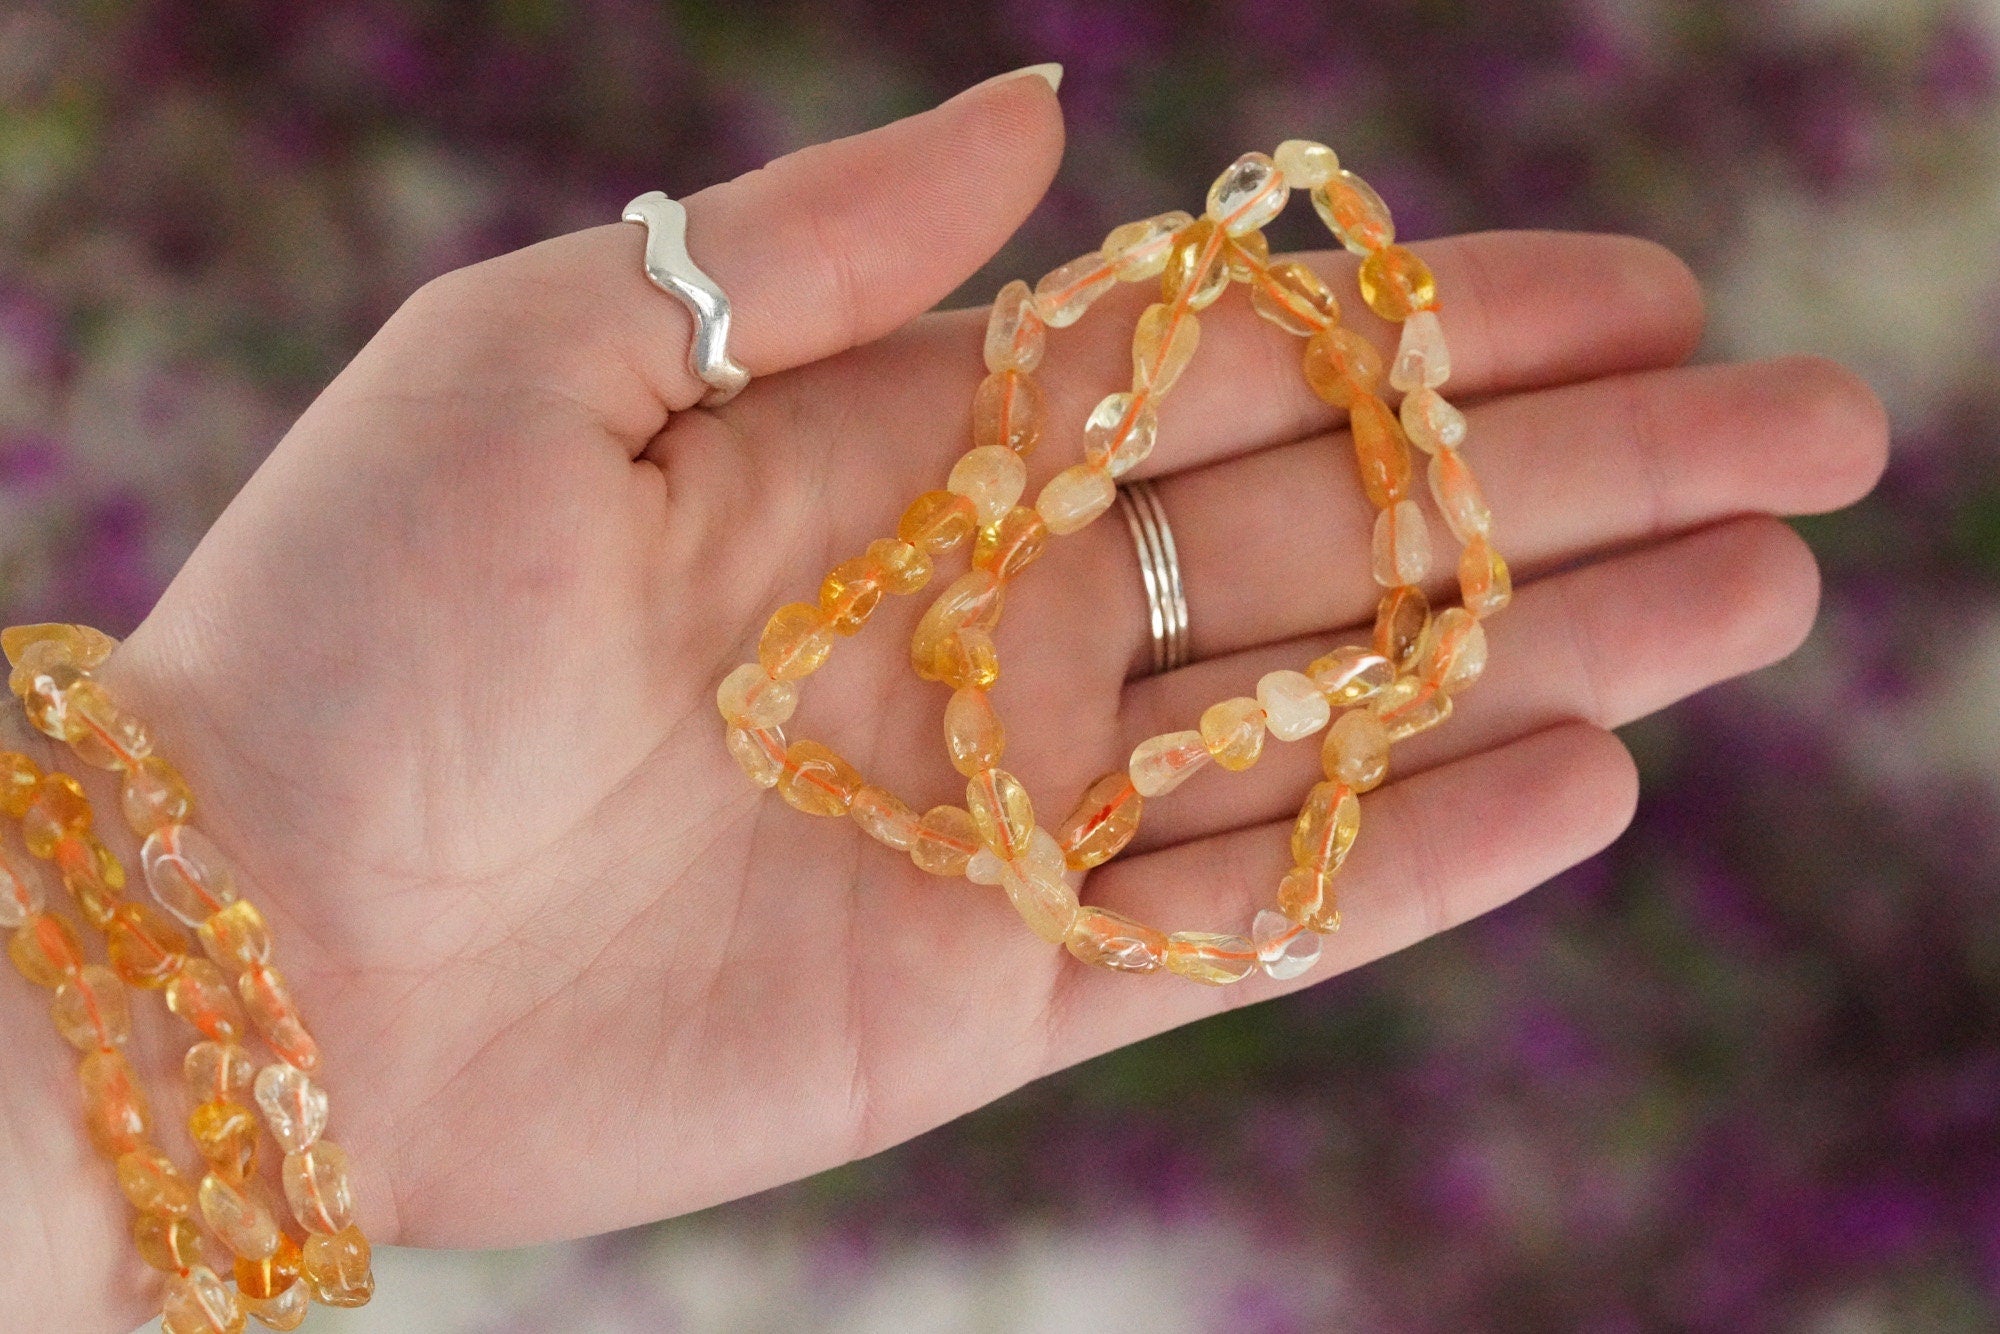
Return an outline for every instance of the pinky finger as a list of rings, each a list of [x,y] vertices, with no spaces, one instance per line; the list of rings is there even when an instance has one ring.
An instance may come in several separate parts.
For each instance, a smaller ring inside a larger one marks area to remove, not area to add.
[[[1060,969],[1048,1016],[1048,1069],[1056,1069],[1211,1014],[1302,988],[1409,946],[1495,908],[1607,846],[1630,822],[1637,796],[1636,770],[1622,743],[1611,733],[1583,723],[1566,723],[1393,783],[1363,798],[1362,833],[1338,878],[1343,927],[1325,939],[1321,961],[1301,978],[1279,983],[1258,972],[1235,986],[1212,988],[1166,976],[1137,979],[1079,967]],[[1084,895],[1089,901],[1171,929],[1241,930],[1257,910],[1274,904],[1277,883],[1288,866],[1288,824],[1239,829],[1111,864],[1094,874]]]

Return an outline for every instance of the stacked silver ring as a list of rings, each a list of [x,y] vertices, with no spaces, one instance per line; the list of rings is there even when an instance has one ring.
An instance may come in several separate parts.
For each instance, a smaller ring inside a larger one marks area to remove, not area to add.
[[[1118,486],[1118,500],[1134,542],[1148,604],[1155,674],[1177,669],[1191,662],[1188,606],[1173,535],[1162,505],[1151,482],[1142,480]]]

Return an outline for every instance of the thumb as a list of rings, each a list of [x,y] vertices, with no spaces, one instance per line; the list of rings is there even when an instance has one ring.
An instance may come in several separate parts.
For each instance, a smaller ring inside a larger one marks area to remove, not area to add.
[[[855,136],[806,148],[686,198],[688,252],[728,295],[732,308],[728,351],[754,378],[820,359],[879,336],[935,305],[991,258],[1043,196],[1060,159],[1064,131],[1054,89],[1060,66],[1035,66],[989,80],[931,110]],[[480,285],[479,296],[509,310],[513,335],[530,339],[543,358],[542,375],[561,375],[617,436],[639,448],[662,427],[667,412],[695,404],[707,389],[687,365],[693,318],[679,302],[651,284],[643,272],[644,229],[620,222],[560,237],[450,275],[444,281]]]

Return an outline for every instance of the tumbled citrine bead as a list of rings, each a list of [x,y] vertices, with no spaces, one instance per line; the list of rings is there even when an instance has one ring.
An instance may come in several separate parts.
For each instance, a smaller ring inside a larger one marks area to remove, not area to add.
[[[1274,163],[1294,190],[1312,190],[1332,179],[1340,169],[1339,159],[1332,148],[1315,141],[1293,139],[1281,142],[1273,152]]]
[[[918,676],[927,680],[939,679],[942,668],[940,657],[948,639],[961,630],[971,626],[985,631],[997,624],[1004,602],[1004,585],[992,571],[974,568],[963,573],[936,596],[911,636],[911,663]]]
[[[911,860],[921,869],[931,874],[954,877],[963,875],[970,857],[983,846],[977,827],[970,813],[961,808],[942,805],[931,808],[921,819],[910,849]]]
[[[1033,807],[1027,791],[1017,778],[1003,770],[989,767],[974,774],[967,783],[967,806],[983,844],[1003,860],[1011,860],[1023,852],[1035,827]]]
[[[1415,501],[1404,499],[1381,510],[1377,517],[1371,546],[1372,572],[1377,583],[1386,588],[1420,583],[1429,571],[1432,551],[1427,522]]]
[[[937,679],[954,690],[971,688],[988,689],[997,682],[1000,671],[997,647],[990,632],[975,626],[967,626],[946,637],[936,654]]]
[[[1419,310],[1410,314],[1403,323],[1397,350],[1390,366],[1389,377],[1392,387],[1407,394],[1422,388],[1434,389],[1448,380],[1451,373],[1451,360],[1438,313],[1434,310]]]
[[[12,751],[0,751],[0,811],[17,820],[33,801],[41,780],[41,770],[28,756]]]
[[[1049,534],[1048,526],[1035,509],[1017,506],[1005,514],[996,524],[982,530],[975,547],[973,562],[977,568],[989,570],[1002,579],[1009,579],[1034,561],[1044,550]]]
[[[1206,214],[1229,234],[1240,234],[1262,226],[1281,212],[1289,196],[1289,183],[1272,158],[1260,152],[1251,152],[1243,155],[1217,176],[1208,192]]]
[[[1295,867],[1281,881],[1278,894],[1279,909],[1294,922],[1317,934],[1328,934],[1338,929],[1340,921],[1333,877],[1329,872],[1314,867]]]
[[[1253,274],[1249,277],[1251,306],[1261,317],[1293,334],[1308,337],[1338,325],[1341,310],[1334,293],[1314,271],[1298,261],[1286,261]]]
[[[1189,225],[1175,236],[1162,276],[1162,301],[1196,310],[1204,309],[1218,297],[1228,284],[1229,274],[1222,257],[1223,237],[1214,221],[1204,218]]]
[[[1195,220],[1185,211],[1175,210],[1116,227],[1107,235],[1100,252],[1105,261],[1112,264],[1117,280],[1131,282],[1158,276],[1165,267],[1175,234]]]
[[[1308,931],[1281,912],[1266,909],[1258,912],[1253,920],[1251,938],[1257,950],[1261,966],[1268,975],[1278,980],[1287,980],[1302,975],[1318,961],[1322,946],[1317,934]]]
[[[1395,233],[1390,212],[1378,193],[1359,176],[1346,169],[1340,169],[1331,178],[1312,190],[1311,197],[1315,209],[1333,234],[1349,251],[1365,256],[1394,242]]]
[[[1124,915],[1104,908],[1084,906],[1075,915],[1063,944],[1081,962],[1118,971],[1141,973],[1155,971],[1165,964],[1169,938],[1164,933]]]
[[[46,894],[39,867],[0,847],[0,930],[17,928],[30,917],[42,911],[46,905]]]
[[[195,1206],[195,1189],[167,1156],[148,1143],[120,1155],[115,1162],[116,1177],[122,1191],[136,1210],[175,1217],[186,1216]]]
[[[1111,859],[1129,843],[1140,825],[1144,802],[1125,770],[1117,770],[1099,777],[1085,792],[1076,806],[1054,833],[1069,868],[1080,870],[1090,869]]]
[[[1177,932],[1169,936],[1164,962],[1167,969],[1181,976],[1212,985],[1224,985],[1240,981],[1258,967],[1258,955],[1253,943],[1240,935],[1200,932]]]
[[[1434,308],[1436,301],[1436,284],[1429,267],[1412,251],[1397,245],[1386,245],[1367,256],[1360,267],[1358,282],[1363,298],[1376,314],[1392,322],[1403,321],[1418,312]]]
[[[142,1260],[152,1268],[170,1274],[184,1273],[199,1261],[201,1253],[200,1233],[190,1219],[183,1215],[141,1212],[134,1217],[131,1231],[135,1246]]]
[[[855,794],[849,808],[849,815],[863,830],[878,841],[898,851],[909,852],[917,833],[918,818],[908,805],[886,789],[865,784]]]
[[[17,969],[33,984],[52,989],[60,986],[84,963],[80,945],[72,928],[65,921],[46,912],[39,912],[25,918],[12,934],[9,943],[9,955]]]
[[[82,1092],[83,1117],[88,1135],[100,1153],[113,1160],[142,1146],[146,1141],[150,1120],[147,1103],[142,1088],[123,1054],[115,1048],[103,1048],[86,1054],[79,1066],[79,1080]]]
[[[272,1137],[286,1154],[300,1152],[317,1142],[327,1125],[330,1109],[328,1095],[304,1072],[286,1064],[274,1063],[256,1072],[253,1095]]]
[[[1432,389],[1420,388],[1407,393],[1402,403],[1399,416],[1408,439],[1427,454],[1434,454],[1443,449],[1456,449],[1464,443],[1468,433],[1468,424],[1464,415]]]
[[[142,723],[115,703],[99,683],[87,678],[70,686],[65,704],[66,726],[72,751],[86,763],[98,768],[121,769],[151,752],[151,740]]]
[[[122,867],[92,835],[65,838],[58,842],[51,856],[65,887],[87,920],[101,931],[107,927],[124,901],[118,891],[122,883]],[[115,868],[118,873],[116,885],[109,873]]]
[[[1491,525],[1491,514],[1477,481],[1463,457],[1454,449],[1445,448],[1437,450],[1430,461],[1428,472],[1431,491],[1449,530],[1462,543],[1469,543],[1473,538],[1488,535]]]
[[[1448,694],[1454,694],[1473,684],[1483,672],[1487,655],[1486,632],[1479,620],[1461,606],[1444,610],[1435,618],[1420,654],[1419,671],[1423,679]]]
[[[983,346],[984,360],[990,372],[1013,370],[1032,373],[1042,358],[1046,340],[1045,327],[1034,309],[1032,292],[1026,282],[1016,279],[1006,284],[996,296],[990,311]]]
[[[1371,394],[1359,394],[1349,406],[1351,432],[1364,493],[1377,508],[1388,508],[1408,494],[1412,470],[1408,449],[1400,424],[1395,415],[1381,399]]]
[[[1247,282],[1269,266],[1269,243],[1262,231],[1252,230],[1239,235],[1230,237],[1225,241],[1222,252],[1222,259],[1231,280]]]
[[[213,1100],[247,1103],[251,1097],[256,1070],[247,1052],[237,1043],[204,1040],[191,1045],[183,1059],[183,1078],[191,1102],[198,1104]]]
[[[1005,730],[985,690],[976,687],[956,690],[945,708],[944,727],[948,754],[955,768],[968,779],[996,765],[1004,752],[1006,737]]]
[[[977,526],[974,506],[967,498],[947,490],[934,490],[918,496],[899,519],[897,538],[935,556],[947,553],[971,536]]]
[[[113,971],[100,965],[85,963],[58,986],[52,1001],[52,1017],[60,1035],[81,1052],[122,1045],[130,1038],[131,1022],[128,993]]]
[[[206,959],[188,956],[166,984],[164,996],[170,1011],[211,1040],[236,1041],[245,1034],[247,1023],[241,1004],[220,971]]]
[[[239,1298],[248,1312],[262,1325],[272,1330],[287,1331],[297,1329],[307,1317],[310,1307],[309,1287],[300,1279],[274,1296],[262,1299],[244,1296]]]
[[[1331,327],[1312,334],[1304,346],[1301,363],[1302,373],[1312,391],[1325,402],[1337,407],[1350,407],[1360,395],[1372,395],[1382,376],[1382,356],[1372,343],[1350,329]]]
[[[1264,724],[1271,736],[1283,742],[1295,741],[1312,734],[1327,724],[1331,708],[1327,697],[1315,680],[1305,673],[1289,670],[1269,672],[1258,681],[1256,698],[1264,713]]]
[[[980,445],[966,452],[955,464],[948,477],[946,488],[972,501],[980,527],[995,523],[1014,506],[1025,489],[1027,473],[1025,465],[1018,454],[1003,445]]]
[[[285,979],[275,968],[260,964],[247,968],[238,978],[238,989],[244,1008],[273,1052],[297,1068],[308,1071],[316,1069],[319,1061],[319,1047],[304,1025]]]
[[[1199,341],[1199,319],[1184,306],[1155,303],[1142,313],[1135,328],[1132,345],[1134,391],[1147,391],[1153,398],[1166,394],[1192,359]]]
[[[1476,617],[1485,618],[1503,609],[1511,600],[1512,591],[1511,576],[1506,562],[1491,546],[1486,534],[1474,534],[1467,542],[1461,554],[1458,572],[1462,602]]]
[[[1064,469],[1049,480],[1038,495],[1035,507],[1053,534],[1064,535],[1080,530],[1107,510],[1116,499],[1116,485],[1111,474],[1103,467],[1093,463],[1083,463]]]
[[[743,729],[731,727],[725,731],[725,744],[732,757],[756,786],[768,788],[775,786],[783,776],[786,741],[780,728]]]
[[[1407,670],[1414,662],[1430,620],[1429,603],[1421,588],[1414,585],[1406,585],[1387,590],[1378,603],[1374,629],[1374,651],[1392,664],[1397,671]]]
[[[1074,324],[1092,304],[1117,282],[1116,268],[1099,251],[1092,251],[1056,268],[1039,280],[1035,288],[1035,310],[1049,327],[1059,328]]]
[[[188,1131],[198,1150],[213,1171],[232,1181],[244,1181],[255,1168],[259,1125],[248,1107],[233,1101],[213,1099],[195,1106],[189,1114]]]
[[[972,439],[975,447],[998,446],[1023,456],[1031,452],[1040,441],[1047,411],[1043,391],[1032,376],[1017,370],[1004,370],[988,375],[975,392],[972,407]]]
[[[163,825],[184,823],[192,816],[193,802],[191,791],[175,767],[161,756],[153,755],[139,760],[126,768],[121,789],[121,809],[128,824],[142,839]]]
[[[1346,707],[1362,701],[1389,685],[1395,678],[1395,665],[1384,656],[1369,648],[1346,646],[1334,650],[1309,664],[1307,673],[1325,694],[1331,707]]]
[[[271,1213],[246,1184],[211,1171],[202,1178],[197,1193],[201,1213],[211,1232],[236,1255],[260,1260],[276,1252],[281,1233]]]
[[[343,1230],[353,1222],[353,1200],[347,1156],[336,1144],[323,1140],[303,1151],[286,1155],[282,1167],[282,1182],[287,1199],[300,1225],[314,1234],[333,1235]]]
[[[1157,435],[1157,417],[1147,397],[1127,392],[1116,392],[1101,399],[1084,423],[1085,455],[1088,462],[1102,467],[1114,477],[1121,476],[1150,455]]]
[[[1295,865],[1329,871],[1338,870],[1358,834],[1360,814],[1359,803],[1352,789],[1340,782],[1328,781],[1317,784],[1310,790],[1297,818],[1292,835],[1291,848]]]
[[[879,604],[885,592],[880,570],[872,559],[864,555],[843,562],[832,569],[822,582],[818,598],[818,605],[832,631],[837,635],[850,636],[858,632]],[[769,722],[783,722],[782,717]]]
[[[236,1294],[216,1275],[203,1265],[195,1264],[168,1284],[162,1311],[162,1334],[241,1334],[246,1324],[245,1314]]]
[[[1051,944],[1064,944],[1079,910],[1077,895],[1065,878],[1063,856],[1046,830],[1036,829],[1026,855],[1000,865],[999,884],[1032,933]]]
[[[895,596],[905,596],[920,590],[928,583],[932,573],[932,564],[924,549],[897,538],[881,538],[871,542],[866,550],[867,557],[875,563],[886,592]]]
[[[53,650],[53,660],[62,661],[84,670],[93,669],[107,659],[118,642],[91,627],[60,623],[36,623],[9,627],[0,631],[0,648],[10,664],[18,666],[31,656],[30,649]]]
[[[1402,677],[1368,705],[1379,718],[1391,741],[1399,741],[1442,723],[1452,711],[1452,699],[1433,684],[1417,676]]]
[[[91,806],[79,782],[71,775],[53,772],[44,775],[35,797],[21,818],[21,830],[24,844],[33,855],[44,858],[52,857],[58,844],[65,838],[79,838],[91,830]]]
[[[281,1232],[277,1249],[270,1256],[257,1260],[239,1256],[235,1259],[234,1271],[240,1296],[252,1300],[270,1298],[293,1286],[298,1280],[302,1264],[302,1253],[297,1243]]]
[[[1211,757],[1224,769],[1238,772],[1251,767],[1260,756],[1265,736],[1265,715],[1262,707],[1255,698],[1237,697],[1218,702],[1204,711],[1199,723],[1199,731]]]
[[[158,828],[148,836],[141,848],[141,863],[148,886],[158,904],[189,927],[196,926],[237,899],[234,869],[218,847],[201,830],[189,825],[169,825]]]
[[[1390,736],[1380,720],[1369,709],[1354,709],[1343,713],[1329,730],[1322,748],[1322,765],[1327,778],[1360,793],[1376,788],[1387,777],[1390,754]]]
[[[809,814],[838,817],[846,814],[856,791],[863,785],[860,775],[847,761],[822,743],[800,739],[787,748],[784,775],[778,783],[778,791],[790,805]]]
[[[198,928],[198,935],[209,957],[223,970],[233,972],[268,962],[272,944],[269,929],[260,911],[248,900],[239,900],[213,915]]]
[[[798,699],[798,688],[794,683],[774,680],[760,663],[744,663],[724,677],[717,690],[717,708],[729,726],[740,728],[771,727],[787,721],[795,710]]]
[[[303,1248],[303,1276],[315,1299],[326,1305],[341,1307],[353,1307],[365,1304],[374,1291],[370,1245],[357,1227],[350,1226],[334,1236],[309,1235]]]
[[[1212,758],[1202,734],[1191,730],[1158,735],[1141,742],[1132,752],[1127,771],[1137,792],[1143,797],[1152,798],[1172,791]]]
[[[127,985],[149,989],[165,987],[185,962],[190,943],[178,927],[163,914],[145,904],[127,901],[119,905],[111,921],[105,927],[110,965]]]
[[[821,667],[831,652],[833,634],[825,613],[815,604],[796,602],[779,607],[769,618],[759,640],[758,658],[765,671],[774,679],[785,681],[800,679]]]
[[[29,672],[25,690],[22,695],[23,712],[32,727],[50,737],[66,742],[70,735],[70,725],[67,714],[68,691],[84,678],[77,669],[64,662]]]

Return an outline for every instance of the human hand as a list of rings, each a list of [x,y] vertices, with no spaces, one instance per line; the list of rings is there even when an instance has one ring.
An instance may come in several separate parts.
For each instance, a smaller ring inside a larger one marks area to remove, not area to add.
[[[494,1246],[591,1233],[727,1200],[886,1147],[1065,1065],[1198,1017],[1327,978],[1487,910],[1595,851],[1622,830],[1636,797],[1631,762],[1608,729],[1790,651],[1811,625],[1817,577],[1807,548],[1774,516],[1844,506],[1873,484],[1886,448],[1880,408],[1852,375],[1819,360],[1681,369],[1700,333],[1700,296],[1683,266],[1649,243],[1602,237],[1494,233],[1419,246],[1438,273],[1460,396],[1476,398],[1469,446],[1519,582],[1514,607],[1491,624],[1491,666],[1445,727],[1398,747],[1393,781],[1363,799],[1365,830],[1340,878],[1347,923],[1306,978],[1218,989],[1090,971],[1028,933],[1000,893],[927,877],[844,822],[808,819],[747,782],[722,749],[714,685],[753,650],[766,615],[875,537],[964,450],[984,312],[918,315],[977,270],[1034,206],[1055,170],[1063,133],[1049,87],[1025,76],[985,86],[918,118],[802,153],[688,199],[691,247],[737,305],[732,351],[758,378],[726,408],[695,411],[684,311],[644,281],[639,228],[613,223],[447,275],[417,293],[294,426],[103,673],[195,786],[206,827],[240,864],[326,1057],[338,1140],[354,1155],[362,1226],[391,1244]],[[1255,319],[1236,294],[1205,312],[1202,349],[1163,409],[1151,474],[1174,522],[1193,612],[1195,666],[1149,678],[1142,592],[1128,535],[1114,518],[1058,543],[1012,592],[997,701],[1009,724],[1008,760],[1053,819],[1146,735],[1191,726],[1205,705],[1360,635],[1373,606],[1366,507],[1336,421],[1299,379],[1297,342]],[[1175,929],[1231,929],[1268,901],[1287,862],[1284,829],[1317,768],[1317,746],[1292,746],[1152,806],[1135,847],[1089,877],[1083,896]],[[46,1317],[131,1290],[118,1199],[75,1131],[69,1052],[31,1037],[8,1060],[1,1250],[62,1277]],[[821,738],[919,809],[963,796],[941,750],[942,689],[909,674],[907,606],[888,606],[809,683],[791,735]],[[1036,480],[1073,460],[1076,422],[1127,375],[1130,323],[1149,294],[1123,288],[1052,340],[1043,372],[1053,437],[1029,463]],[[1317,253],[1355,328],[1387,346],[1391,333],[1353,299],[1349,256]],[[150,1074],[164,1122],[176,1109],[164,1032]],[[11,991],[0,1019],[42,1023]]]

